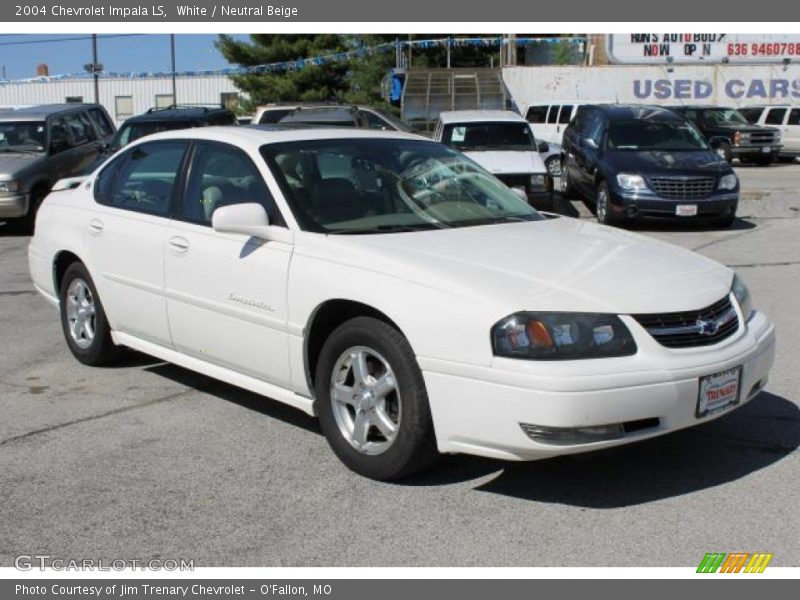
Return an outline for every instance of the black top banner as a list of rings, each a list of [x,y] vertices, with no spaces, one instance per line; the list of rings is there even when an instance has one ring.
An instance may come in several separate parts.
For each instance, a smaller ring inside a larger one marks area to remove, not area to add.
[[[528,22],[532,24],[552,22],[701,22],[718,24],[736,22],[779,22],[787,24],[785,34],[794,32],[790,22],[800,21],[800,4],[777,0],[759,0],[756,5],[751,1],[735,0],[699,3],[694,0],[658,0],[651,2],[636,0],[572,0],[568,3],[524,2],[517,0],[405,0],[401,1],[351,0],[288,0],[284,3],[270,3],[257,0],[192,0],[185,2],[165,2],[158,0],[148,3],[137,0],[19,0],[0,4],[1,21],[34,23],[53,22],[249,22],[253,23],[290,21],[305,22],[435,22],[452,24],[458,22],[500,23],[505,22]]]

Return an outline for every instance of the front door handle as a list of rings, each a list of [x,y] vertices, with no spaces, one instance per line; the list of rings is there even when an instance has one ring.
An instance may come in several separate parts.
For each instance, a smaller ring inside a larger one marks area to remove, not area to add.
[[[174,236],[169,239],[169,244],[170,248],[174,253],[181,254],[185,253],[190,249],[190,245],[188,240],[180,236]]]
[[[88,229],[90,233],[95,235],[99,235],[103,230],[104,225],[102,221],[98,219],[94,218],[89,221]]]

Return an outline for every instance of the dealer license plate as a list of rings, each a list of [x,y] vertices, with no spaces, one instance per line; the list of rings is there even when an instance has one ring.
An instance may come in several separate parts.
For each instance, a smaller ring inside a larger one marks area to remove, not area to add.
[[[768,146],[766,147],[762,147],[761,149],[762,153],[771,153],[772,149],[772,148]]]
[[[741,378],[741,365],[722,372],[699,378],[699,389],[696,412],[698,418],[736,404],[739,402]]]
[[[696,204],[680,204],[676,206],[676,216],[697,216],[698,208]]]

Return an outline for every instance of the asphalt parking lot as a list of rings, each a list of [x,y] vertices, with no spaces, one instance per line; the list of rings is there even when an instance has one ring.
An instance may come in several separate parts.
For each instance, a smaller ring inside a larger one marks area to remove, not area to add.
[[[800,163],[737,169],[744,185],[739,220],[730,231],[680,224],[637,224],[638,231],[690,248],[738,269],[753,292],[756,307],[771,316],[779,333],[779,355],[766,391],[744,408],[709,424],[622,449],[534,463],[511,464],[460,456],[445,457],[434,471],[399,484],[376,483],[352,474],[335,459],[314,420],[286,406],[142,355],[132,355],[116,368],[95,369],[79,365],[67,352],[55,310],[34,293],[27,274],[27,239],[0,232],[0,527],[0,566],[11,566],[14,555],[39,553],[65,559],[113,559],[186,558],[207,566],[695,566],[706,552],[773,552],[772,566],[800,566],[800,519],[797,508],[800,473],[800,346]],[[560,207],[590,219],[583,206]]]

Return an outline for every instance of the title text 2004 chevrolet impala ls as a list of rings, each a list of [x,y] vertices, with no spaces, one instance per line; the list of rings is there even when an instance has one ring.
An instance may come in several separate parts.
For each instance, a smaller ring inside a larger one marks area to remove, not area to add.
[[[525,461],[619,445],[703,423],[749,401],[764,387],[774,358],[774,330],[765,315],[753,309],[746,286],[729,268],[680,248],[613,228],[538,213],[484,170],[452,149],[409,134],[325,129],[290,131],[209,128],[156,134],[126,148],[85,179],[63,181],[42,205],[28,254],[33,281],[41,293],[59,307],[67,345],[79,361],[94,366],[113,359],[116,346],[127,346],[316,414],[333,451],[352,470],[376,479],[400,478],[426,466],[442,451]]]

